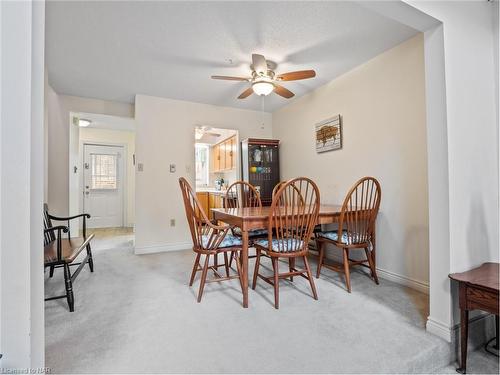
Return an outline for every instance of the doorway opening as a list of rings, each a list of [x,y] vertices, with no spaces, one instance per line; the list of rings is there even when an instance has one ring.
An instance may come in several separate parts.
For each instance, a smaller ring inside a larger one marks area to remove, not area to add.
[[[222,207],[223,197],[228,186],[234,182],[240,179],[240,165],[239,138],[237,130],[216,128],[205,126],[199,126],[195,128],[195,173],[196,189],[197,195],[206,213],[210,217],[210,209]]]
[[[70,136],[73,140],[70,144],[70,167],[71,171],[70,176],[70,208],[74,212],[91,214],[91,218],[87,222],[87,233],[94,233],[93,250],[102,250],[120,248],[134,248],[135,200],[135,119],[88,113],[71,113],[72,123]],[[85,126],[81,126],[83,118]]]

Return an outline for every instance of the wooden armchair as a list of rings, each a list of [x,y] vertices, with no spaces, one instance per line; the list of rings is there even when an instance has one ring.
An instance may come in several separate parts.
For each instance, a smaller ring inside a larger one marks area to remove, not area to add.
[[[210,220],[204,211],[194,191],[185,178],[180,178],[179,182],[184,202],[186,216],[189,226],[193,243],[193,250],[196,254],[196,258],[193,267],[190,279],[189,286],[192,286],[197,272],[202,271],[198,295],[197,302],[201,302],[205,283],[210,282],[218,282],[238,278],[242,286],[240,263],[238,254],[241,249],[242,242],[240,238],[232,235],[230,232],[231,227],[226,225],[218,225]],[[235,253],[237,268],[237,275],[229,275],[228,252]],[[219,254],[223,253],[226,277],[219,274],[218,268],[223,265],[218,265],[217,260]],[[215,276],[213,279],[207,280],[208,269],[212,270]],[[202,267],[200,264],[200,259],[203,254],[205,257]],[[212,266],[209,265],[210,256],[214,258],[214,262]]]
[[[67,299],[70,312],[74,312],[74,297],[72,284],[84,266],[88,263],[91,272],[93,272],[93,261],[90,243],[94,236],[93,234],[87,236],[86,231],[86,219],[90,218],[90,214],[82,214],[69,217],[57,217],[49,214],[47,204],[44,204],[44,267],[50,267],[49,277],[52,277],[55,268],[64,268],[64,277],[66,294],[52,297],[45,298],[46,301],[63,298]],[[70,221],[79,218],[83,218],[83,237],[77,237],[71,238],[69,227]],[[81,262],[74,262],[85,248],[87,255]],[[68,225],[52,226],[52,220],[57,221],[67,221]],[[79,267],[71,274],[70,266],[77,266]],[[67,233],[67,238],[63,238],[63,233]]]
[[[379,183],[374,177],[364,177],[355,183],[347,194],[342,207],[337,230],[318,233],[316,239],[319,251],[319,259],[316,277],[319,278],[322,266],[344,274],[348,292],[351,293],[350,270],[350,265],[360,265],[369,267],[372,277],[377,285],[379,282],[376,272],[375,261],[373,254],[373,241],[375,234],[375,222],[379,209],[381,197],[381,188]],[[343,253],[343,267],[333,264],[326,264],[324,260],[325,246],[326,243],[330,243],[341,249]],[[352,260],[349,256],[350,251],[356,250],[364,250],[366,256],[366,260]]]

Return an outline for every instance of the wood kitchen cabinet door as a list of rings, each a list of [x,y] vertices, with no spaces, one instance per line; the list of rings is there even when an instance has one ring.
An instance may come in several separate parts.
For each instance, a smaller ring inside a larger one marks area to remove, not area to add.
[[[197,192],[196,195],[200,203],[202,208],[207,215],[209,214],[209,194],[206,192]]]
[[[213,158],[214,158],[213,162],[213,166],[214,172],[220,171],[220,145],[214,145],[213,148]]]
[[[235,136],[234,135],[231,139],[231,152],[232,168],[238,168],[237,161],[237,145],[238,147],[237,141]]]
[[[227,150],[226,143],[225,141],[219,144],[220,150],[220,170],[224,170],[228,168],[227,167],[226,160],[227,160],[226,156]]]
[[[227,170],[233,169],[234,165],[233,160],[233,155],[234,155],[233,151],[233,147],[234,137],[231,137],[231,138],[225,141],[224,143],[225,147],[224,152],[225,150],[225,169],[229,169]]]
[[[223,196],[220,194],[209,193],[208,196],[208,209],[209,215],[208,215],[210,219],[213,219],[213,215],[210,209],[213,208],[223,208]]]

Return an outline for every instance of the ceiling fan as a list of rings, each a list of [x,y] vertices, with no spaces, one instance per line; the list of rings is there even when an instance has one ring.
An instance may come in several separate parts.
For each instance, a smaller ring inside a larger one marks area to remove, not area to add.
[[[294,93],[277,83],[284,81],[291,81],[312,78],[316,76],[316,72],[313,70],[306,70],[290,72],[277,75],[267,62],[264,56],[257,54],[252,54],[252,74],[250,78],[225,76],[211,76],[212,79],[239,81],[246,81],[251,83],[251,87],[242,92],[238,97],[238,99],[245,99],[253,93],[266,96],[273,92],[283,97],[288,99],[294,96]]]
[[[214,137],[219,137],[222,135],[221,134],[210,131],[214,129],[213,128],[208,126],[199,126],[195,128],[195,138],[196,140],[200,140],[205,135],[211,136]]]

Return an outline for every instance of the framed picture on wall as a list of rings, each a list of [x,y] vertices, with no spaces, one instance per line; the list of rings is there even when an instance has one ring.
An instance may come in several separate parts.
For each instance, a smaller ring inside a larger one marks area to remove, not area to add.
[[[333,150],[337,150],[342,148],[342,129],[341,118],[340,114],[320,122],[315,125],[316,143],[316,149],[317,153],[320,153]]]

